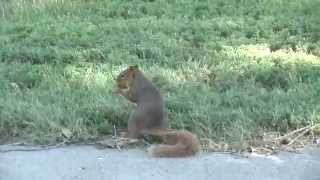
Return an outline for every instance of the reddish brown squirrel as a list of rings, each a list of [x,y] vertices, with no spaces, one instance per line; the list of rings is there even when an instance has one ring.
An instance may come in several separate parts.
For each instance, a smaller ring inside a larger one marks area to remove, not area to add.
[[[173,130],[167,129],[167,123],[164,117],[164,101],[160,92],[143,74],[137,66],[130,66],[119,74],[116,80],[116,93],[123,96],[131,102],[136,104],[137,106],[135,110],[133,110],[128,120],[128,136],[131,138],[138,138],[144,135],[152,135],[161,137],[166,144],[156,145],[152,145],[147,151],[151,156],[160,157],[182,157],[195,155],[200,150],[200,145],[196,136],[190,132],[185,130]]]
[[[136,109],[132,111],[128,120],[128,136],[132,138],[137,138],[142,135],[143,135],[142,130],[149,129],[165,128],[167,124],[164,117],[164,107],[163,98],[161,94],[157,88],[146,78],[138,68],[138,66],[130,66],[129,68],[120,73],[116,80],[117,86],[116,94],[117,93],[123,96],[133,103],[137,104]]]

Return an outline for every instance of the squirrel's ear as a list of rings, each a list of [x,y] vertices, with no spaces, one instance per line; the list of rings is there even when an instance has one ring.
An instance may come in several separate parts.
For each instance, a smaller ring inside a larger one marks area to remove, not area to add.
[[[135,69],[139,69],[139,66],[137,65],[131,66]]]
[[[132,70],[136,70],[139,69],[138,65],[134,65],[130,66],[131,71]]]

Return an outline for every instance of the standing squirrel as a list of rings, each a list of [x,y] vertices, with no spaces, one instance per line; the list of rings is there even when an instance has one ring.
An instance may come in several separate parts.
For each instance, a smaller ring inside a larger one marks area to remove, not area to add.
[[[161,94],[157,88],[144,76],[137,66],[130,66],[129,68],[120,73],[116,80],[117,86],[116,93],[123,96],[133,103],[137,104],[137,108],[131,112],[128,122],[128,136],[131,138],[137,138],[143,135],[142,130],[149,129],[162,128],[166,127],[167,122],[165,121],[164,114],[164,105],[163,98]]]
[[[161,137],[166,144],[158,145],[152,145],[147,151],[151,156],[158,157],[183,157],[195,155],[200,149],[200,145],[196,136],[190,132],[185,130],[173,130],[167,129],[167,123],[164,117],[164,101],[160,92],[143,74],[139,69],[137,65],[133,66],[130,66],[119,74],[116,80],[116,89],[115,93],[123,96],[130,101],[138,105],[135,110],[133,110],[128,120],[128,136],[131,138],[137,138],[146,135],[152,135]]]

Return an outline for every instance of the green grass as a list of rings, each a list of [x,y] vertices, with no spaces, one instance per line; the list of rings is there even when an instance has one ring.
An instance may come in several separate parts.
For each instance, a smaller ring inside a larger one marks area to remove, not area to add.
[[[284,133],[303,126],[320,123],[320,2],[316,0],[229,0],[95,0],[91,1],[43,0],[34,1],[20,0],[0,2],[0,137],[2,142],[15,138],[23,138],[34,143],[46,144],[61,141],[64,137],[62,131],[67,128],[73,133],[72,140],[88,140],[111,133],[113,124],[124,128],[132,107],[125,99],[112,94],[115,76],[129,65],[138,64],[148,77],[154,81],[165,95],[169,121],[172,128],[184,128],[192,131],[200,137],[226,142],[235,147],[240,147],[254,142],[260,130]]]

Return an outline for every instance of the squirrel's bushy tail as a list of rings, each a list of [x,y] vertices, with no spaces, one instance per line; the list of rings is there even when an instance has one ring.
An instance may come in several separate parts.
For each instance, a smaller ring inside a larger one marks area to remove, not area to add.
[[[192,156],[196,154],[200,149],[200,145],[196,136],[190,132],[189,131],[181,130],[158,130],[154,131],[150,130],[146,134],[156,135],[154,136],[159,136],[164,140],[165,144],[155,145],[153,145],[147,150],[150,155],[156,157],[183,157]]]

